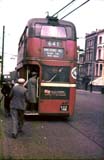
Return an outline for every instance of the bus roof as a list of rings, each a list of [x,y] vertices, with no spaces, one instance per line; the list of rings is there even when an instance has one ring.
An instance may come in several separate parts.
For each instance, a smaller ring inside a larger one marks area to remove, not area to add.
[[[48,24],[50,19],[50,18],[46,18],[48,17],[44,18],[33,18],[28,21],[27,26],[31,25],[35,23],[39,23]],[[51,18],[51,20],[56,21],[57,20],[57,25],[69,25],[75,28],[75,26],[72,22],[68,21],[56,19],[56,17],[53,17],[53,19]],[[54,20],[54,18],[55,18],[55,19]]]

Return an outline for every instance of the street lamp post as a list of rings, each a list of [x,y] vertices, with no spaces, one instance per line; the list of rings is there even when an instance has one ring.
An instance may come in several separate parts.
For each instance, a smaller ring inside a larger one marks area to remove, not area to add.
[[[2,85],[3,77],[3,70],[4,58],[4,44],[5,32],[5,26],[3,26],[3,30],[2,41],[2,51],[1,64],[1,83]]]

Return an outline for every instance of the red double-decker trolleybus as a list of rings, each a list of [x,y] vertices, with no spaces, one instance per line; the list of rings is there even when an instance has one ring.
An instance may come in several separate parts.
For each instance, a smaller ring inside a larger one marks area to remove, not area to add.
[[[17,70],[19,77],[22,77],[28,80],[32,71],[33,72],[34,71],[38,73],[37,84],[37,98],[38,100],[36,106],[36,110],[32,111],[31,111],[28,106],[28,110],[24,113],[27,114],[52,115],[57,115],[64,116],[68,117],[73,116],[75,104],[76,90],[76,76],[77,54],[76,33],[76,29],[73,23],[69,22],[70,21],[59,20],[55,17],[49,17],[49,16],[45,18],[38,18],[30,19],[27,24],[23,33],[20,39],[18,47],[18,51]]]

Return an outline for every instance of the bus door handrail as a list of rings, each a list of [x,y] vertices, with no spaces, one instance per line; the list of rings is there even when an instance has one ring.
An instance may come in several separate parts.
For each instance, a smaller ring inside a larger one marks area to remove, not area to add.
[[[36,96],[38,99],[39,95],[39,77],[37,77],[37,89]]]

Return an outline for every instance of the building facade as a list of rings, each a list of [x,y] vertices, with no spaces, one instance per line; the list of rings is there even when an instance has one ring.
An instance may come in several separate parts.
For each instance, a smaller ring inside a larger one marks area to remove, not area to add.
[[[84,70],[84,78],[83,80],[84,84],[86,90],[88,86],[93,80],[94,80],[100,77],[104,77],[104,29],[102,30],[97,30],[89,34],[86,34],[85,39],[85,50],[84,65],[83,64]]]
[[[99,30],[97,33],[97,44],[96,57],[95,72],[95,78],[101,77],[104,76],[104,30]]]
[[[79,48],[78,48],[77,52],[78,52],[77,56],[78,54],[77,63],[77,88],[79,88],[83,89],[83,78],[85,77],[84,66],[85,53],[84,50],[83,50]]]
[[[95,77],[95,72],[96,58],[97,44],[97,32],[93,32],[90,34],[86,34],[85,41],[85,59],[84,63],[85,75],[85,79],[89,79],[89,81],[93,81]]]

